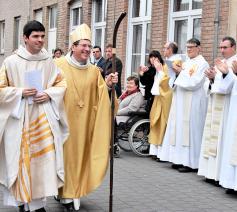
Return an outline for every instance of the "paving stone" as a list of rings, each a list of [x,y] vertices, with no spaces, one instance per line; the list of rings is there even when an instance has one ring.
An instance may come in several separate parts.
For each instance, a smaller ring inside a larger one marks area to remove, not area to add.
[[[114,168],[114,173],[113,212],[197,212],[232,212],[236,211],[237,205],[237,197],[232,195],[225,194],[225,190],[221,187],[217,187],[205,182],[202,177],[196,175],[196,173],[180,173],[173,169],[171,169],[171,163],[158,163],[148,158],[143,158],[135,156],[133,153],[128,153],[122,152],[122,157],[115,159]],[[109,172],[108,172],[102,185],[95,191],[86,197],[82,197],[80,212],[109,212]],[[46,212],[64,212],[64,208],[57,202],[53,198],[49,198],[47,204]],[[0,186],[0,212],[16,212],[18,209],[3,206],[2,202],[3,196],[2,189]]]

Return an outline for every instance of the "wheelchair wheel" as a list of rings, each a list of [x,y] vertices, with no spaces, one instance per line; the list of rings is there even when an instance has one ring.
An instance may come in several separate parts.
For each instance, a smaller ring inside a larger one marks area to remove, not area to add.
[[[150,128],[150,123],[149,119],[144,119],[137,121],[132,127],[129,132],[129,144],[132,150],[136,155],[145,157],[149,155],[149,149],[150,145],[148,142],[148,136]]]

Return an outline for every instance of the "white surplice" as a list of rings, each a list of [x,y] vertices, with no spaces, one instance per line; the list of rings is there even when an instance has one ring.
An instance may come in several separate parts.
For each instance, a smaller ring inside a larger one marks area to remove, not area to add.
[[[227,80],[231,83],[233,78],[234,84],[230,97],[229,111],[225,129],[226,131],[222,146],[223,150],[222,158],[220,167],[220,176],[219,181],[220,185],[224,187],[225,188],[237,190],[237,163],[233,164],[231,161],[231,158],[234,150],[236,153],[236,136],[237,118],[236,114],[237,96],[237,77],[233,74],[229,74],[226,76],[230,75],[226,80],[227,82]]]
[[[202,136],[205,118],[207,102],[207,98],[205,94],[204,85],[206,78],[204,72],[209,66],[206,60],[200,55],[196,57],[188,60],[183,64],[183,69],[177,78],[174,83],[175,85],[171,107],[167,127],[162,146],[159,153],[158,153],[161,160],[183,165],[192,168],[198,168],[198,163]]]
[[[170,65],[172,64],[167,64],[168,70],[168,74],[170,78],[169,83],[169,85],[172,89],[176,78],[176,73]],[[157,156],[158,159],[160,157],[161,147],[162,146],[153,145],[155,144],[150,144],[149,154],[155,156]],[[173,55],[167,58],[166,61],[173,62],[176,60],[178,60],[182,61],[182,59],[180,55],[178,54],[173,54]]]
[[[175,80],[176,78],[176,73],[173,69],[173,68],[168,66],[168,73],[170,78],[169,83],[169,84],[172,89]],[[182,60],[182,59],[180,55],[178,54],[174,54],[168,58],[167,57],[167,61],[171,61],[173,62],[177,60],[183,61]]]
[[[198,174],[204,176],[209,179],[212,179],[217,181],[219,180],[221,163],[223,151],[223,142],[224,136],[226,129],[227,120],[229,109],[230,94],[233,86],[233,73],[231,68],[233,60],[237,59],[236,55],[232,57],[225,60],[221,60],[226,62],[229,68],[229,73],[224,79],[221,72],[216,69],[217,73],[215,77],[215,80],[211,87],[209,95],[209,102],[211,109],[211,116],[213,120],[214,116],[214,107],[216,107],[215,102],[218,95],[222,95],[223,101],[222,99],[223,105],[223,112],[222,116],[219,121],[220,121],[220,125],[218,133],[216,133],[216,155],[211,155],[205,156],[206,141],[205,132],[206,128],[210,127],[206,120],[202,142],[201,149]]]

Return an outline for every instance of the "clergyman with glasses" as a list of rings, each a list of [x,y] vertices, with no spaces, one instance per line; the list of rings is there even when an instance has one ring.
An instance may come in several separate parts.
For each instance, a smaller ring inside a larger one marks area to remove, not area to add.
[[[205,120],[207,102],[207,98],[205,92],[204,85],[206,77],[204,72],[209,66],[207,62],[200,53],[201,48],[199,39],[193,38],[188,40],[186,44],[188,60],[179,67],[179,74],[174,83],[173,97],[170,111],[166,130],[160,154],[160,160],[172,162],[173,163],[172,168],[176,168],[181,172],[190,172],[195,171],[198,167],[200,150],[203,131]]]
[[[111,120],[110,100],[108,90],[108,86],[111,82],[113,77],[107,78],[107,80],[111,79],[111,81],[107,81],[107,86],[98,68],[89,62],[89,58],[91,51],[91,30],[86,24],[82,24],[75,30],[71,33],[70,37],[72,45],[71,50],[66,56],[56,60],[56,63],[63,72],[67,82],[67,88],[64,100],[69,127],[69,137],[64,146],[65,183],[63,187],[59,192],[60,201],[63,203],[67,211],[78,211],[80,206],[80,197],[84,196],[96,189],[101,183],[105,175],[107,168],[109,156],[109,151]]]
[[[231,37],[225,37],[220,41],[219,49],[223,57],[222,59],[218,58],[214,61],[215,66],[207,69],[205,73],[208,78],[210,82],[209,87],[209,93],[208,110],[205,124],[202,144],[201,151],[198,174],[206,177],[206,180],[211,183],[216,184],[220,181],[221,163],[223,156],[223,152],[226,142],[224,142],[224,138],[227,128],[227,119],[229,111],[230,100],[233,83],[235,76],[237,72],[236,41]],[[230,184],[229,178],[227,183]],[[224,185],[226,184],[224,181]]]

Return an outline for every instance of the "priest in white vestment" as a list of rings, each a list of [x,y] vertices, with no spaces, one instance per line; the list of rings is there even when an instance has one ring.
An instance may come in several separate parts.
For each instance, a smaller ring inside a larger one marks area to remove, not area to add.
[[[227,120],[229,111],[229,107],[230,95],[233,85],[233,80],[232,75],[234,75],[232,69],[232,65],[233,61],[237,60],[236,53],[236,43],[234,39],[230,37],[224,37],[221,42],[219,47],[222,54],[223,58],[222,60],[218,59],[215,60],[215,67],[210,69],[206,70],[206,76],[210,79],[210,83],[209,88],[207,92],[209,96],[208,108],[207,113],[204,130],[200,157],[198,174],[206,177],[207,182],[218,184],[219,179],[220,175],[221,161],[223,157],[223,151],[224,139],[226,132],[227,128]],[[225,73],[230,72],[228,75]]]
[[[231,93],[230,100],[229,111],[226,124],[226,132],[223,141],[222,150],[223,148],[222,158],[220,167],[220,173],[219,184],[225,188],[227,188],[226,193],[236,193],[237,189],[237,130],[236,132],[237,122],[236,110],[237,100],[237,79],[236,75],[231,72],[229,72],[223,81],[229,81],[225,83],[231,84],[234,80],[234,85]],[[237,69],[237,62],[235,62],[235,66]]]
[[[199,54],[200,50],[200,41],[194,38],[187,41],[187,54],[189,58],[180,68],[180,73],[174,83],[174,90],[170,113],[166,130],[160,154],[160,160],[172,162],[174,164],[179,165],[179,171],[184,172],[189,172],[198,168],[199,157],[200,153],[201,142],[206,113],[207,99],[205,94],[204,85],[206,78],[204,72],[209,66],[206,60]]]
[[[182,64],[182,59],[180,55],[181,54],[177,54],[178,50],[178,47],[176,43],[174,42],[166,42],[164,46],[164,52],[165,62],[168,67],[168,76],[170,77],[169,84],[172,89],[174,82],[178,74],[174,67],[174,63],[180,65]]]
[[[43,48],[45,32],[45,28],[40,22],[34,21],[30,21],[24,27],[24,37],[25,47],[21,46],[12,55],[5,59],[0,70],[0,184],[4,186],[5,190],[3,199],[5,205],[19,206],[19,212],[31,211],[44,212],[45,201],[47,196],[53,196],[58,194],[58,188],[63,186],[64,180],[63,151],[63,144],[68,135],[68,128],[63,103],[63,99],[66,88],[65,80],[61,73],[54,63],[47,51]]]

